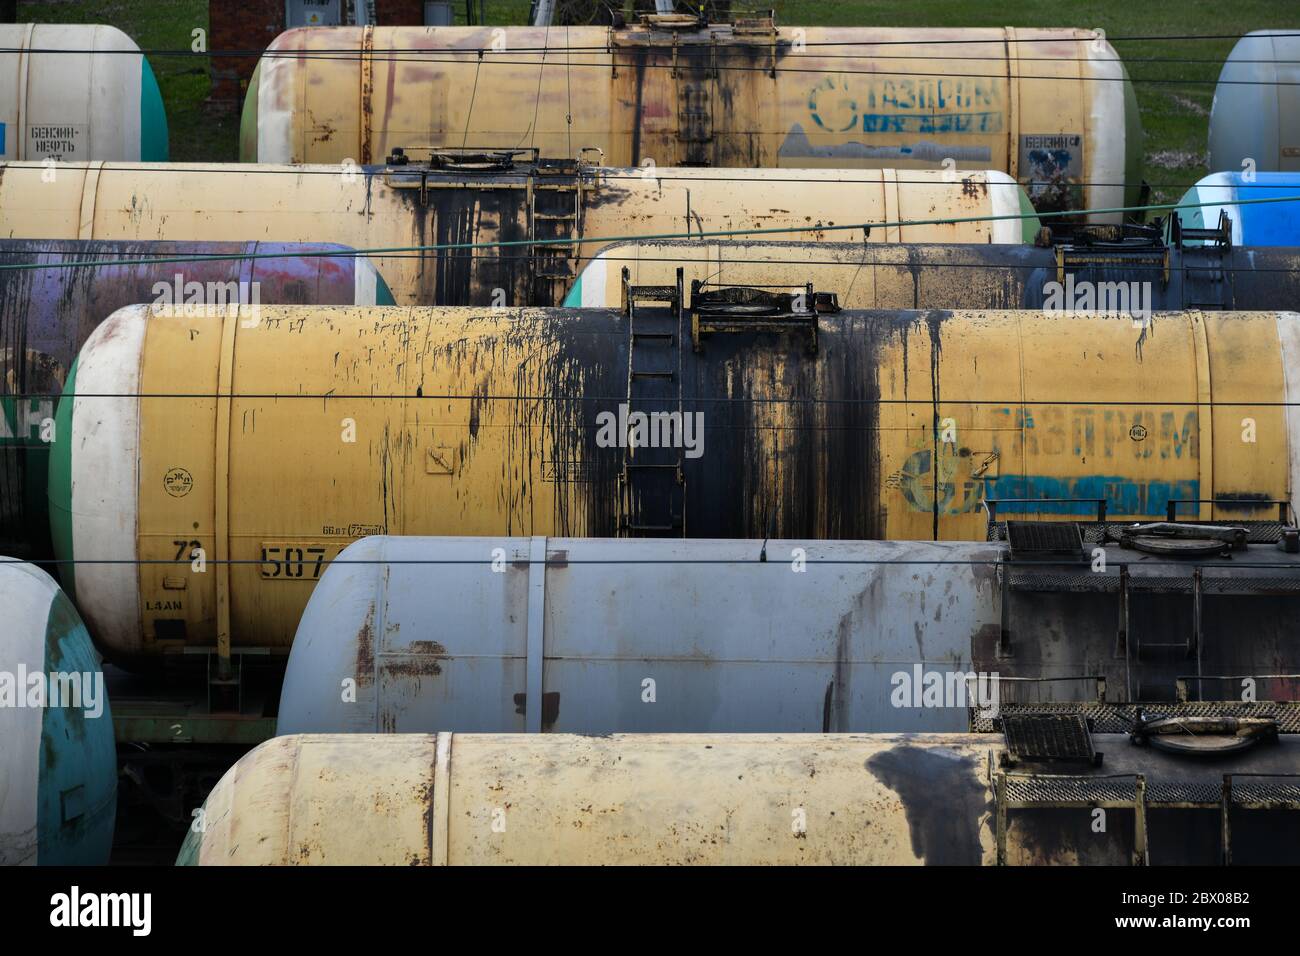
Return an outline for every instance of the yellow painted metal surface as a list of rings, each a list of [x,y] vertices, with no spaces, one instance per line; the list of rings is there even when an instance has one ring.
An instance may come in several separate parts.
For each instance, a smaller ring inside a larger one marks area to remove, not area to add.
[[[611,165],[709,165],[721,167],[855,167],[938,168],[946,158],[961,167],[999,169],[1021,180],[1045,182],[1042,208],[1119,206],[1132,152],[1142,152],[1128,80],[1113,49],[1087,29],[786,27],[751,32],[717,23],[704,29],[668,31],[644,28],[346,27],[288,31],[276,39],[261,62],[258,83],[250,88],[245,124],[257,123],[257,152],[244,151],[245,162],[381,162],[394,147],[540,147],[549,156],[572,156],[583,147],[598,147]],[[1067,182],[1078,184],[1076,202],[1064,197]],[[323,51],[356,50],[356,56],[324,55]],[[1069,155],[1064,170],[1047,159]]]
[[[330,241],[365,249],[513,241],[544,237],[537,220],[534,181],[523,176],[442,178],[437,187],[422,191],[395,171],[328,166],[295,167],[180,164],[67,164],[50,171],[37,164],[10,163],[0,167],[0,235],[21,238]],[[747,229],[798,229],[787,236],[877,242],[1020,242],[1022,225],[1017,219],[871,229],[827,230],[830,225],[1018,215],[1020,192],[1003,174],[974,172],[951,177],[936,171],[810,170],[796,179],[776,170],[746,170],[744,180],[728,178],[731,171],[689,168],[648,171],[583,166],[579,175],[577,237],[620,239]],[[568,283],[535,298],[525,284],[529,246],[437,252],[370,256],[400,304],[560,304]],[[604,244],[591,241],[581,247],[586,254]]]
[[[81,366],[138,333],[143,339],[138,402],[78,397],[70,429],[73,487],[65,508],[74,525],[133,515],[140,560],[173,562],[201,546],[209,556],[237,562],[218,575],[160,563],[140,564],[138,614],[108,615],[82,601],[98,638],[126,653],[155,652],[179,639],[158,622],[184,621],[183,642],[210,647],[216,639],[227,582],[232,642],[286,648],[319,571],[349,542],[368,534],[609,536],[619,534],[617,476],[623,450],[599,446],[593,417],[626,395],[626,320],[616,312],[260,306],[258,317],[174,318],[137,307],[116,312],[82,351]],[[1277,313],[1157,314],[1144,331],[1130,317],[1016,312],[918,312],[823,315],[817,356],[739,336],[713,337],[699,354],[684,350],[707,436],[701,458],[686,461],[687,535],[710,537],[984,539],[986,497],[1108,498],[1111,519],[1160,519],[1168,498],[1287,498],[1293,448],[1285,427],[1285,383]],[[98,477],[124,453],[112,434],[139,435],[138,465],[118,488]],[[1091,515],[1095,505],[1054,505],[1009,510],[1048,518]],[[114,543],[91,536],[75,539],[78,560],[103,559]],[[1271,513],[1204,505],[1200,517],[1259,518]],[[78,565],[78,594],[105,570]],[[773,527],[765,517],[768,501],[782,502]],[[100,377],[105,392],[131,390]]]
[[[917,850],[966,856],[965,862],[995,862],[996,844],[986,798],[988,756],[1003,740],[995,735],[606,735],[289,735],[265,742],[231,769],[207,798],[203,831],[189,839],[181,861],[210,865],[882,864],[926,863]],[[942,768],[930,782],[947,784],[948,813],[964,817],[952,825],[949,839],[963,846],[935,847],[914,839],[908,815],[922,810],[909,806],[891,773],[900,751],[922,749]]]

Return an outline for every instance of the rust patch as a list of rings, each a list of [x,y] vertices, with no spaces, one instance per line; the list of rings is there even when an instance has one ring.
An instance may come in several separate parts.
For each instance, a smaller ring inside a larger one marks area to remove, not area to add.
[[[383,668],[386,676],[414,677],[433,676],[439,676],[442,672],[441,665],[436,658],[418,657],[405,657],[394,660],[386,659],[383,663]]]
[[[355,679],[358,686],[367,686],[373,683],[374,677],[374,627],[376,611],[376,605],[373,600],[369,606],[366,617],[357,635],[356,644],[356,666]]]
[[[409,645],[409,649],[412,654],[426,654],[445,658],[447,654],[445,647],[439,643],[434,641],[412,641]]]

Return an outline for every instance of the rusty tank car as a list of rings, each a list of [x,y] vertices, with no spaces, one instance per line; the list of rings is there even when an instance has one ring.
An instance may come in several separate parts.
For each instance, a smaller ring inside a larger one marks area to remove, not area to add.
[[[1300,590],[1300,556],[1275,547],[1296,529],[1271,517],[1236,526],[1162,521],[1138,533],[1122,523],[994,522],[992,542],[957,542],[371,537],[350,546],[324,571],[299,622],[280,698],[277,733],[471,732],[475,733],[866,732],[966,731],[1006,713],[1081,704],[1095,721],[1122,731],[1135,703],[1160,701],[1180,714],[1240,715],[1245,708],[1226,702],[1249,691],[1267,716],[1299,716],[1300,650],[1293,627]]]
[[[0,237],[63,239],[336,242],[367,252],[401,305],[560,305],[574,278],[577,254],[617,239],[773,230],[810,239],[828,237],[851,241],[1013,243],[1033,238],[1039,225],[1024,193],[1006,173],[869,170],[808,170],[795,177],[777,170],[623,169],[538,160],[535,151],[508,151],[486,155],[442,151],[419,163],[398,154],[385,166],[300,166],[61,164],[53,182],[44,182],[41,164],[0,165]]]
[[[1195,753],[1155,715],[1126,735],[1089,733],[1081,717],[1009,719],[1004,734],[660,735],[361,734],[281,736],[260,745],[228,771],[204,803],[205,826],[188,833],[177,862],[189,865],[543,865],[957,864],[962,865],[1292,863],[1300,846],[1299,741],[1265,719],[1197,723]],[[1094,826],[1100,810],[1108,825]]]
[[[989,501],[1001,501],[1001,516],[1084,520],[1104,506],[1111,521],[1195,519],[1251,520],[1291,502],[1300,468],[1300,420],[1285,396],[1300,394],[1300,314],[1285,312],[1162,312],[1141,323],[1126,315],[1008,312],[834,311],[814,294],[801,305],[790,294],[692,296],[657,286],[631,288],[631,310],[430,309],[263,306],[256,318],[230,308],[223,317],[163,321],[147,306],[119,310],[87,341],[59,404],[50,480],[52,527],[67,586],[108,654],[123,658],[231,643],[287,651],[314,581],[345,545],[370,534],[629,536],[924,540],[985,539]],[[195,550],[214,562],[208,573],[192,573]]]
[[[1026,186],[1039,211],[1126,206],[1139,201],[1143,135],[1133,87],[1114,49],[1091,30],[1002,28],[776,27],[769,19],[731,25],[650,20],[624,28],[571,27],[559,32],[533,27],[338,27],[289,30],[271,43],[250,83],[241,125],[241,159],[266,163],[378,162],[395,146],[539,147],[547,155],[572,155],[575,148],[598,147],[609,165],[817,168],[990,168],[1006,172]],[[1120,212],[1088,216],[1094,222],[1120,222]]]
[[[387,286],[366,258],[352,255],[347,247],[316,243],[0,240],[0,353],[0,551],[19,557],[46,560],[52,557],[46,496],[50,433],[57,395],[81,346],[100,322],[117,309],[138,302],[166,302],[193,311],[233,304],[281,303],[381,305],[393,303]]]

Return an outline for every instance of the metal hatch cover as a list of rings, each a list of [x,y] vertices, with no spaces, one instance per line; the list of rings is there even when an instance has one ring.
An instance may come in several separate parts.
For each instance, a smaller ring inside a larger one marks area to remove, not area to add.
[[[1001,728],[1007,744],[1006,763],[1013,763],[1021,761],[1040,762],[1048,761],[1099,764],[1102,756],[1095,751],[1086,717],[1075,714],[1023,714],[1019,715],[1004,715],[1001,720]]]
[[[1170,753],[1194,756],[1212,756],[1238,752],[1249,748],[1262,741],[1277,742],[1279,729],[1277,721],[1267,718],[1251,718],[1227,716],[1148,716],[1139,710],[1130,738],[1135,745],[1148,745]]]

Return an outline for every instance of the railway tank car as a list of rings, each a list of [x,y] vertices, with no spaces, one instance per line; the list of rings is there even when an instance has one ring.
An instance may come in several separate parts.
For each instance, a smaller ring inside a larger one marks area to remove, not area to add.
[[[578,238],[588,250],[601,238],[778,229],[873,242],[945,241],[1014,243],[1033,236],[1039,227],[1024,192],[1003,172],[976,172],[953,175],[926,170],[806,171],[797,179],[773,170],[627,169],[457,154],[434,156],[430,161],[363,168],[340,166],[69,165],[51,183],[41,182],[41,165],[10,164],[0,169],[0,236],[56,239],[189,240],[197,236],[220,241],[338,242],[361,250],[389,250],[370,255],[400,305],[559,305],[573,280]],[[871,222],[885,224],[868,230],[829,227]],[[421,253],[410,247],[444,246]],[[945,217],[969,221],[933,223]]]
[[[1242,172],[1216,172],[1204,177],[1183,196],[1177,212],[1184,226],[1195,229],[1215,229],[1225,215],[1231,223],[1230,239],[1233,245],[1261,247],[1270,246],[1294,246],[1300,242],[1300,172],[1258,172],[1249,179]],[[1193,241],[1203,243],[1210,240],[1199,239]]]
[[[1176,751],[1154,721],[1139,735],[1091,734],[1074,723],[1078,749],[1029,753],[1021,740],[1040,728],[1016,722],[1007,734],[799,735],[301,735],[278,737],[260,745],[227,772],[205,802],[203,829],[188,835],[177,862],[190,865],[893,864],[965,865],[1289,863],[1300,845],[1300,805],[1292,778],[1300,768],[1300,741],[1269,733],[1268,723],[1241,721],[1197,741],[1248,747],[1210,759]],[[1096,808],[1105,808],[1107,827],[1095,827]]]
[[[0,24],[0,73],[6,80],[0,87],[0,155],[4,160],[55,161],[61,162],[120,161],[166,162],[169,157],[168,126],[161,95],[153,70],[133,40],[115,27],[102,25],[34,24]]]
[[[31,564],[0,557],[0,600],[6,622],[0,630],[0,799],[0,864],[93,865],[107,863],[113,835],[116,798],[116,761],[112,719],[97,656],[78,613],[51,577]]]
[[[1123,547],[1113,526],[1108,545],[1076,535],[1073,552],[1054,550],[1048,560],[1025,541],[1073,534],[1075,525],[1014,522],[1011,542],[951,542],[371,537],[347,547],[317,583],[297,628],[280,699],[277,733],[560,732],[564,733],[967,731],[974,721],[1043,702],[1087,701],[1098,720],[1136,701],[1209,700],[1249,678],[1260,701],[1294,701],[1296,682],[1264,675],[1300,672],[1300,650],[1293,639],[1294,603],[1300,592],[1300,559],[1263,542],[1200,560]]]
[[[56,397],[81,346],[104,318],[127,304],[161,301],[192,311],[223,307],[228,302],[254,306],[269,303],[391,305],[392,293],[367,259],[352,255],[348,247],[309,243],[256,243],[0,240],[0,369],[0,550],[13,555],[44,560],[51,556],[46,499],[49,444],[48,423],[53,421]]]
[[[842,308],[1041,309],[1046,307],[1107,312],[1095,299],[1086,305],[1075,291],[1091,283],[1094,291],[1119,292],[1128,308],[1167,311],[1210,308],[1233,310],[1288,309],[1300,300],[1300,247],[1181,246],[1160,241],[1061,245],[1050,249],[1027,245],[898,244],[869,246],[840,242],[670,240],[617,243],[590,254],[563,303],[567,308],[622,308],[625,268],[629,285],[662,285],[674,283],[677,268],[683,268],[685,284],[697,281],[704,287],[796,288],[811,283],[816,291],[834,294]]]
[[[984,539],[989,499],[1047,499],[1001,511],[1086,519],[1104,502],[1111,520],[1160,520],[1173,502],[1181,518],[1254,519],[1263,502],[1290,501],[1296,478],[1295,413],[1284,397],[1300,393],[1297,313],[1174,313],[1139,323],[1128,316],[990,312],[813,312],[775,295],[762,315],[713,310],[708,300],[645,301],[665,289],[634,289],[631,316],[612,310],[262,308],[255,322],[231,308],[224,317],[165,322],[144,305],[117,311],[87,341],[59,404],[50,478],[51,524],[69,588],[108,654],[147,656],[228,636],[235,642],[287,650],[314,580],[346,544],[370,534],[752,537],[871,539]],[[196,548],[214,562],[205,574],[188,567]]]
[[[1295,30],[1262,30],[1249,33],[1239,39],[1223,65],[1211,107],[1208,138],[1209,166],[1213,170],[1239,171],[1249,161],[1256,170],[1300,172],[1300,102],[1295,91],[1300,84],[1300,37]]]
[[[1074,29],[777,28],[770,20],[672,29],[653,19],[627,28],[572,27],[560,32],[530,27],[340,27],[289,30],[270,44],[250,84],[241,127],[242,160],[279,163],[377,161],[395,146],[539,147],[546,155],[570,155],[575,146],[599,148],[610,165],[749,167],[938,169],[943,163],[1001,170],[1025,185],[1039,211],[1133,206],[1141,183],[1142,131],[1132,85],[1115,51],[1091,31]],[[1120,213],[1098,213],[1093,222],[1120,222]]]

